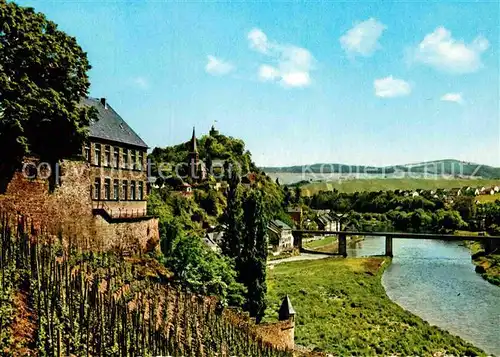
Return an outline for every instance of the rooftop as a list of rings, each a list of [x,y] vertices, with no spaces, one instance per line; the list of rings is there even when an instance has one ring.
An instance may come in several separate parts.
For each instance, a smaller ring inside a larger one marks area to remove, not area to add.
[[[281,229],[290,229],[292,228],[285,223],[280,220],[276,219],[271,221],[271,224]]]
[[[84,105],[93,107],[97,110],[98,116],[98,121],[90,123],[90,130],[89,137],[93,138],[111,141],[130,145],[147,149],[148,146],[121,117],[106,101],[104,98],[84,98],[82,101]]]

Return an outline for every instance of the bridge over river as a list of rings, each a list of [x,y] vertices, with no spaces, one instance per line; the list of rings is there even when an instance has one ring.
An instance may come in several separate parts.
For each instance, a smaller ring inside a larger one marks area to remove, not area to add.
[[[393,256],[393,239],[427,239],[446,241],[482,241],[484,245],[486,254],[490,254],[494,251],[500,251],[500,236],[470,235],[456,235],[446,234],[424,233],[392,232],[374,232],[352,231],[333,231],[311,230],[293,230],[292,233],[294,237],[294,245],[298,247],[302,250],[302,240],[304,235],[318,236],[319,235],[338,236],[338,243],[339,247],[338,251],[338,255],[347,256],[347,236],[372,236],[385,237],[385,255],[391,257]]]

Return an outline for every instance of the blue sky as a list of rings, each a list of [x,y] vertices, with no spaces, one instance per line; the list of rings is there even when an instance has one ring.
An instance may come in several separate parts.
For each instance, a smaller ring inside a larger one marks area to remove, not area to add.
[[[499,2],[406,1],[402,2],[238,2],[94,1],[66,1],[19,0],[18,4],[35,7],[76,39],[88,54],[91,65],[91,96],[107,98],[111,104],[151,147],[177,144],[189,139],[194,124],[199,134],[206,133],[215,120],[222,133],[244,139],[258,166],[271,166],[328,162],[359,164],[388,165],[446,158],[452,158],[500,166],[499,87]]]

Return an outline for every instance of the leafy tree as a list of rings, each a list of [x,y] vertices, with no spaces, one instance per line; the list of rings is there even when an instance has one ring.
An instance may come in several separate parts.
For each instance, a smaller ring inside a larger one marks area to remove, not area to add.
[[[195,193],[197,193],[200,207],[204,209],[207,213],[208,214],[212,216],[217,216],[218,214],[218,198],[217,191],[213,190],[214,189],[209,189],[208,192],[199,191]]]
[[[95,116],[94,111],[80,105],[81,97],[87,95],[90,83],[87,73],[90,67],[86,54],[77,43],[76,39],[57,29],[57,25],[46,19],[44,15],[33,10],[0,0],[0,163],[0,192],[6,188],[6,184],[25,156],[36,155],[43,161],[54,164],[61,159],[81,153],[82,146],[87,137],[90,119]]]
[[[459,196],[454,199],[454,201],[452,205],[453,209],[459,212],[463,220],[468,221],[474,219],[476,214],[476,205],[474,196]]]
[[[432,214],[427,213],[427,212],[422,209],[418,209],[416,210],[410,214],[409,218],[412,230],[417,231],[423,231],[431,229],[433,220]]]
[[[243,303],[243,296],[245,292],[244,286],[236,281],[236,274],[234,268],[234,264],[231,260],[217,254],[206,247],[199,237],[185,235],[179,228],[178,224],[170,222],[163,222],[161,226],[161,232],[166,234],[162,236],[161,246],[163,255],[163,263],[167,267],[175,274],[174,277],[178,282],[195,292],[206,295],[217,295],[230,305],[239,306]]]
[[[244,219],[243,249],[240,259],[240,281],[247,287],[248,291],[246,301],[244,306],[249,312],[251,317],[255,317],[258,324],[262,318],[266,307],[265,297],[267,289],[266,282],[267,239],[266,232],[268,221],[265,211],[263,197],[261,192],[256,190],[251,190],[247,194],[243,203]]]
[[[192,221],[191,216],[198,211],[192,201],[176,195],[171,195],[168,190],[158,190],[154,189],[148,199],[148,212],[159,217],[160,243],[162,255],[161,260],[165,266],[175,274],[174,278],[181,284],[193,291],[202,294],[218,296],[230,305],[241,306],[244,301],[245,287],[236,280],[237,276],[233,261],[210,250],[201,240],[201,232],[198,224]]]
[[[299,204],[301,201],[301,188],[298,186],[296,186],[294,190],[294,202],[295,204]]]
[[[443,231],[445,232],[452,231],[466,227],[467,225],[463,220],[460,215],[458,211],[441,209],[436,212],[435,217],[436,224],[439,231]]]
[[[284,192],[284,198],[283,205],[285,208],[289,206],[291,204],[292,200],[292,194],[289,189],[288,186],[285,186],[283,190]]]
[[[226,227],[225,231],[224,240],[222,244],[222,252],[229,257],[235,259],[240,256],[242,245],[241,239],[242,225],[242,217],[243,213],[241,203],[239,189],[239,177],[234,174],[229,184],[229,188],[227,194],[227,204],[222,220]]]

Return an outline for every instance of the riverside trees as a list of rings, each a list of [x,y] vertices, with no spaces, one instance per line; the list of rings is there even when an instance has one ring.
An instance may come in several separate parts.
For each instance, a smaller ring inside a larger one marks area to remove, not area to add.
[[[394,231],[433,232],[447,232],[465,228],[474,222],[476,208],[474,201],[467,197],[461,198],[453,204],[447,204],[445,200],[433,197],[424,197],[420,196],[414,197],[401,195],[393,191],[342,193],[334,192],[320,192],[309,199],[309,206],[314,209],[330,209],[336,212],[345,213],[350,228],[368,231]]]

